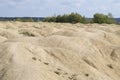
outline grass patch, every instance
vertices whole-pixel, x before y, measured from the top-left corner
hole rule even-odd
[[[88,77],[89,75],[90,74],[86,74],[84,75]]]
[[[44,63],[45,65],[49,65],[49,63],[45,62]]]
[[[55,74],[60,75],[60,72],[56,71],[54,71]]]
[[[31,33],[27,32],[22,32],[21,34],[25,35],[26,36],[30,36],[34,37],[35,35]]]
[[[113,69],[113,68],[112,64],[108,64],[107,66],[111,69]]]
[[[36,57],[32,57],[33,60],[37,60]]]

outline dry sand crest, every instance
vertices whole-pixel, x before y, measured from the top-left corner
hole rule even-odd
[[[0,80],[119,80],[120,78],[120,27],[119,25],[95,24],[79,24],[49,23],[37,22],[39,23],[31,22],[0,22]]]

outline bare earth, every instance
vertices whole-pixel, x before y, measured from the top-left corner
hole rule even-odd
[[[46,23],[40,22],[36,23],[24,22],[0,22],[0,80],[120,80],[120,27],[119,25],[95,24],[78,24]]]

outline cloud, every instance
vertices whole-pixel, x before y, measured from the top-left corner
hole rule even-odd
[[[106,13],[110,12],[116,15],[117,16],[119,16],[118,12],[119,13],[120,13],[119,9],[120,5],[120,0],[0,0],[0,9],[2,10],[0,15],[12,15],[21,16],[19,15],[23,16],[26,15],[31,16],[29,15],[34,16],[47,16],[51,15],[49,16],[56,14],[61,14],[73,12],[77,12],[84,15],[89,17],[90,16],[97,12]]]
[[[6,3],[15,2],[19,3],[20,2],[24,2],[29,1],[31,0],[0,0],[1,3]]]
[[[29,2],[30,1],[32,0],[0,0],[0,5],[10,5],[14,6],[15,5],[19,5],[20,4],[21,5]]]

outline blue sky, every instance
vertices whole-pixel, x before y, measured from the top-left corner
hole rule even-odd
[[[15,17],[42,17],[55,15],[62,14],[67,14],[72,12],[76,12],[87,17],[92,17],[94,13],[102,13],[106,14],[108,13],[112,13],[114,17],[120,17],[120,0],[0,0],[0,16],[5,17],[12,17],[10,16]]]

